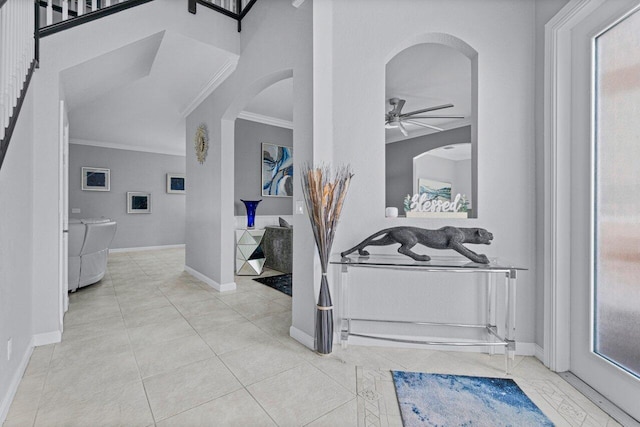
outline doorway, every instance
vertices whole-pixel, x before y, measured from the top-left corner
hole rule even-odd
[[[640,247],[632,232],[637,225],[634,194],[638,189],[636,154],[637,134],[630,115],[640,107],[640,82],[637,70],[640,66],[640,18],[637,1],[619,0],[593,0],[586,2],[571,1],[550,24],[553,48],[549,57],[552,63],[547,75],[546,136],[548,156],[545,160],[546,176],[546,279],[548,295],[545,303],[545,352],[545,363],[558,372],[568,370],[634,418],[640,419],[637,397],[640,393],[640,378],[636,364],[638,355],[634,318],[639,316],[638,307],[628,302],[638,300],[634,257]]]

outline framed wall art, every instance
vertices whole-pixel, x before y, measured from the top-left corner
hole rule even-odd
[[[135,214],[136,213],[151,213],[151,194],[143,192],[127,192],[127,213]]]
[[[432,200],[451,201],[451,195],[452,187],[451,183],[437,181],[435,180],[420,178],[419,181],[419,194],[427,193],[427,199]]]
[[[167,193],[185,194],[185,175],[183,174],[171,173],[167,173],[166,180],[167,190],[166,188]]]
[[[262,196],[293,197],[293,153],[291,147],[283,146],[267,143],[262,143]]]
[[[81,189],[85,191],[110,191],[110,169],[90,167],[82,167],[82,176]]]

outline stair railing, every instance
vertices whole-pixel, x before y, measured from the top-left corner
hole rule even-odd
[[[39,11],[43,18],[40,27],[39,36],[44,37],[62,30],[76,26],[133,7],[152,1],[153,0],[35,0],[40,7]]]
[[[0,168],[3,162],[33,71],[37,63],[35,53],[36,49],[34,37],[35,31],[35,22],[34,5],[31,1],[19,0],[0,0]]]
[[[188,0],[188,11],[193,14],[196,14],[196,5],[199,4],[217,11],[238,21],[238,32],[241,32],[241,21],[251,8],[256,1],[257,0]]]

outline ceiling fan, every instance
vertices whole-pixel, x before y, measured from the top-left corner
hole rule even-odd
[[[398,128],[404,136],[409,136],[408,132],[404,124],[405,123],[432,129],[438,131],[443,131],[444,129],[436,126],[425,124],[415,119],[461,119],[465,116],[455,115],[435,115],[421,116],[420,114],[429,112],[453,107],[453,104],[447,104],[430,107],[406,113],[402,113],[402,109],[406,101],[398,98],[391,98],[388,103],[394,108],[385,115],[385,128]]]

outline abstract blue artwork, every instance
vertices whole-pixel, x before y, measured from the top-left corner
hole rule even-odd
[[[282,146],[266,143],[262,143],[262,196],[276,196],[289,197],[293,196],[293,156],[291,147]]]
[[[555,426],[526,395],[514,381],[510,379],[422,373],[414,372],[392,371],[393,378],[404,427],[423,426],[512,426],[522,427],[529,426]]]

